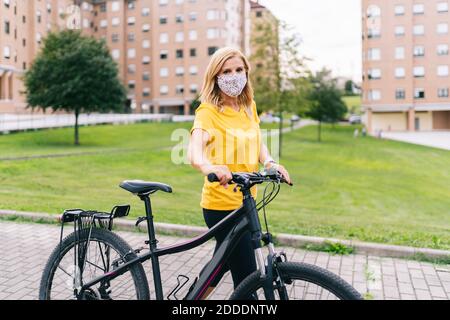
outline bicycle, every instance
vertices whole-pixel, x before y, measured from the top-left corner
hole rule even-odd
[[[355,300],[362,299],[361,295],[350,285],[340,277],[324,269],[305,263],[288,262],[285,253],[276,253],[272,235],[269,231],[265,208],[279,194],[281,183],[286,182],[278,172],[265,172],[261,173],[233,173],[231,183],[235,185],[235,192],[239,188],[243,195],[243,204],[215,226],[204,233],[184,243],[158,249],[154,226],[150,195],[158,191],[172,193],[172,187],[162,183],[138,181],[124,181],[119,186],[136,195],[144,202],[146,215],[137,219],[136,226],[146,220],[149,240],[145,242],[149,249],[148,253],[140,254],[144,247],[134,250],[120,237],[111,231],[114,219],[127,216],[130,209],[130,205],[116,206],[110,213],[77,209],[66,210],[61,217],[61,230],[60,243],[52,252],[45,267],[40,284],[39,298],[44,300],[52,299],[102,300],[119,299],[150,299],[149,285],[142,263],[151,260],[156,300],[164,300],[159,261],[159,257],[187,251],[203,244],[214,237],[216,233],[224,228],[230,227],[230,231],[222,244],[191,285],[183,300],[198,300],[206,298],[209,285],[219,275],[236,243],[245,232],[250,232],[258,269],[244,280],[234,291],[230,297],[231,300],[260,299],[274,300],[305,299],[332,299]],[[177,277],[178,284],[166,298],[179,300],[177,295],[190,279],[182,274]],[[257,203],[250,193],[251,186],[267,183],[262,200]],[[74,232],[63,239],[64,223],[74,222]],[[263,235],[258,213],[263,208],[266,231]],[[208,177],[209,182],[218,182],[217,177],[211,173]],[[262,247],[268,247],[268,256],[264,258]]]

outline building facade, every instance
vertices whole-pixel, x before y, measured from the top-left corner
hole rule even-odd
[[[220,47],[231,46],[241,49],[245,54],[249,54],[250,46],[250,4],[248,0],[94,0],[88,1],[66,0],[0,0],[0,46],[2,53],[0,60],[1,87],[0,112],[25,112],[25,98],[20,92],[24,90],[20,77],[32,62],[38,51],[47,32],[65,28],[80,29],[84,34],[105,40],[119,67],[119,76],[128,90],[127,106],[131,112],[188,114],[192,113],[191,103],[197,96],[202,86],[203,76],[211,55]]]
[[[362,0],[363,58],[363,108],[365,112],[364,120],[369,132],[375,134],[381,131],[417,131],[450,130],[450,99],[449,95],[450,81],[449,71],[450,65],[449,47],[450,43],[449,27],[450,23],[449,4],[447,0],[401,0],[395,1],[373,0]]]

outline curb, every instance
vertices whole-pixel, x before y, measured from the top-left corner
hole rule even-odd
[[[339,243],[352,248],[359,254],[365,254],[384,257],[401,258],[412,258],[420,256],[430,259],[450,259],[450,251],[433,249],[381,244],[339,239],[285,234],[280,233],[275,236],[276,240],[279,245],[294,247],[303,248],[309,245],[325,245],[329,243]],[[194,237],[206,232],[209,228],[201,227],[160,223],[155,223],[155,228],[158,233],[167,234],[184,237]],[[0,217],[15,217],[24,218],[35,222],[58,223],[60,215],[51,215],[46,213],[26,212],[11,210],[0,210]],[[115,228],[123,231],[146,232],[146,228],[143,224],[135,228],[135,221],[122,219],[123,220],[115,220],[114,224]]]

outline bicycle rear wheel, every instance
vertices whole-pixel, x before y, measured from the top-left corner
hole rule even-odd
[[[131,248],[122,238],[108,230],[99,228],[93,228],[90,233],[88,229],[81,230],[78,234],[75,232],[69,235],[54,249],[47,262],[41,279],[39,299],[44,300],[58,300],[75,299],[74,292],[75,288],[112,270],[119,265],[136,258],[136,255]],[[108,283],[101,282],[86,291],[83,296],[77,298],[88,300],[146,300],[150,299],[148,284],[144,269],[141,264],[135,264],[126,272]]]
[[[275,299],[286,300],[362,300],[361,296],[354,288],[341,278],[334,274],[326,270],[316,266],[303,263],[282,262],[277,264],[277,269],[285,286],[285,289],[276,285],[276,278],[274,275],[274,291]],[[232,300],[244,300],[251,295],[256,296],[261,300],[265,299],[263,286],[265,280],[261,278],[260,272],[256,271],[245,279],[236,289],[230,298]]]

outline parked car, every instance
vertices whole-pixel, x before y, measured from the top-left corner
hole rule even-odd
[[[349,118],[349,123],[352,124],[361,124],[362,121],[361,116],[357,115],[351,115]]]
[[[272,115],[270,114],[265,114],[260,116],[260,121],[263,123],[278,123],[280,122],[280,118]]]

